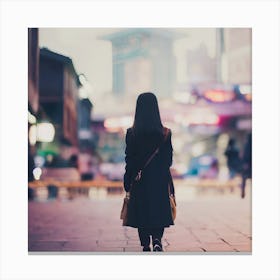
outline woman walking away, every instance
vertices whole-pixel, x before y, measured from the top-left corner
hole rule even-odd
[[[174,188],[170,171],[170,167],[172,163],[172,156],[171,131],[163,126],[161,120],[156,96],[152,93],[143,93],[138,96],[136,107],[134,123],[132,127],[127,130],[126,139],[126,171],[124,177],[124,187],[126,192],[129,192],[130,197],[128,207],[127,226],[137,228],[141,245],[144,251],[151,251],[150,244],[150,236],[152,239],[153,251],[163,251],[161,240],[164,232],[164,228],[174,224],[170,207],[169,194],[174,195]]]
[[[245,192],[246,180],[252,178],[252,134],[250,133],[247,135],[247,139],[244,148],[242,160],[242,173],[241,192],[241,198],[244,198],[245,196]]]
[[[229,171],[229,179],[233,179],[238,172],[239,172],[240,168],[239,151],[235,144],[235,139],[231,138],[228,143],[225,153],[224,153],[227,158],[227,164]]]

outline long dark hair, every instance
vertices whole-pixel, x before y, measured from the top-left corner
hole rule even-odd
[[[160,116],[158,104],[156,96],[153,93],[147,92],[139,95],[137,99],[135,115],[133,127],[132,128],[135,134],[139,134],[154,133],[162,134],[163,132],[163,127]]]

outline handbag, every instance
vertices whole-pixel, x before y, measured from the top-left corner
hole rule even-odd
[[[169,198],[171,210],[172,217],[173,221],[175,221],[177,212],[176,207],[176,200],[174,194],[170,193],[170,187],[169,189]]]
[[[126,195],[123,201],[122,209],[121,210],[120,219],[124,220],[123,221],[123,226],[127,225],[128,209],[129,197],[129,193],[126,193]]]
[[[176,209],[177,202],[176,204],[175,193],[174,186],[170,170],[169,171],[169,182],[168,186],[169,198],[171,210],[172,218],[174,222],[175,220],[177,212]]]

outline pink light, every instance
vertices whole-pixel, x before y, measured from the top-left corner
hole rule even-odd
[[[205,91],[204,96],[209,100],[215,102],[220,103],[233,100],[235,95],[234,92],[230,91],[218,90],[207,90],[209,91]]]

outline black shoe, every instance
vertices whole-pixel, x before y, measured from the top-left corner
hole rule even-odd
[[[146,251],[151,251],[151,250],[150,246],[146,246],[148,247],[144,246],[143,248],[143,252]]]
[[[154,240],[153,241],[153,251],[163,251],[161,242],[159,241],[161,240],[156,239]]]

